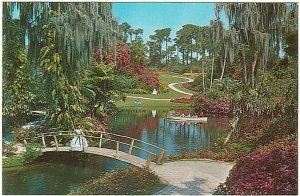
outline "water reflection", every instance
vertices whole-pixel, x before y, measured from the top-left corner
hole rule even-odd
[[[126,110],[121,112],[109,121],[114,133],[125,135],[145,141],[161,147],[167,150],[167,155],[174,154],[184,151],[191,151],[198,149],[208,148],[220,137],[226,134],[228,121],[228,118],[208,118],[208,122],[204,124],[196,124],[192,123],[183,125],[170,122],[167,119],[168,111],[156,111],[154,116],[153,111],[141,110],[137,111],[131,110]],[[134,153],[146,157],[146,153],[135,150]],[[147,147],[144,143],[135,143],[142,147]]]
[[[100,175],[105,172],[114,170],[118,168],[125,168],[129,166],[129,164],[116,160],[111,158],[87,154],[63,152],[49,152],[43,155],[36,163],[22,167],[8,168],[3,169],[3,180],[2,184],[3,190],[3,194],[24,195],[22,194],[31,195],[39,195],[43,194],[54,195],[56,194],[63,195],[67,194],[78,187],[82,183]]]

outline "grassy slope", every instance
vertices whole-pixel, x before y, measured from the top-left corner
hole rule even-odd
[[[173,103],[169,101],[159,100],[161,101],[153,100],[149,100],[139,99],[142,103],[142,108],[152,109],[169,108],[185,108],[191,106],[188,104],[179,104]],[[169,89],[169,91],[165,93],[160,93],[156,95],[148,94],[127,94],[127,95],[139,97],[156,98],[166,99],[170,99],[182,97],[189,97],[191,96],[187,95]],[[182,82],[186,81],[186,79],[179,78],[175,77],[171,77],[175,75],[176,74],[171,74],[161,73],[159,77],[162,84],[166,85],[166,86],[171,83]],[[134,98],[130,98],[128,97],[125,102],[121,101],[118,101],[117,104],[118,108],[129,108],[127,107],[133,108],[134,104],[134,102],[138,99]]]

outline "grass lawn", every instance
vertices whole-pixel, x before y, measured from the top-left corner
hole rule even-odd
[[[185,108],[190,107],[190,104],[183,104],[173,103],[169,101],[165,100],[149,100],[133,98],[127,97],[126,101],[125,102],[121,101],[116,102],[116,104],[118,108],[134,108],[134,103],[136,100],[140,100],[142,104],[142,108],[153,109],[174,108]],[[169,89],[169,91],[165,93],[158,93],[157,95],[147,94],[128,94],[126,95],[130,96],[160,99],[171,99],[183,97],[191,97],[188,95],[186,95],[175,91],[171,89]],[[171,83],[183,82],[187,80],[186,79],[174,77],[172,76],[178,76],[180,75],[173,74],[161,73],[159,77],[162,84],[166,85],[166,86]]]
[[[190,107],[190,104],[185,104],[173,103],[169,101],[160,101],[150,100],[138,99],[142,102],[141,107],[143,109],[151,109],[155,110],[173,108],[186,108]],[[134,109],[134,101],[138,100],[134,98],[127,98],[125,102],[121,101],[116,102],[116,104],[118,108],[129,109]]]

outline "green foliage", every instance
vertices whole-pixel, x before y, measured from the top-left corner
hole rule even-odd
[[[42,155],[41,146],[40,144],[33,143],[29,143],[27,144],[26,145],[26,152],[22,155],[24,159],[25,162],[27,163],[31,163],[40,156]]]
[[[114,112],[114,101],[117,100],[124,99],[124,95],[123,93],[125,89],[119,86],[120,81],[114,79],[116,78],[113,74],[112,69],[113,71],[113,65],[105,65],[94,62],[93,64],[85,69],[83,73],[82,79],[80,82],[80,89],[82,94],[85,98],[84,103],[85,109],[85,113],[89,114],[92,117],[102,117],[109,113]]]
[[[55,47],[54,42],[54,36],[53,25],[50,21],[50,23],[46,25],[45,24],[43,28],[46,39],[46,44],[41,50],[40,54],[39,61],[44,71],[45,82],[47,85],[47,95],[49,107],[47,113],[50,120],[50,126],[56,127],[65,130],[73,130],[75,127],[76,116],[81,113],[82,109],[79,104],[80,100],[80,92],[76,84],[72,79],[76,75],[71,75],[69,71],[66,67],[62,65],[62,60],[63,58],[58,48]],[[70,74],[71,78],[67,78]]]
[[[5,158],[2,158],[2,167],[4,168],[8,168],[12,167],[21,166],[27,164],[23,156],[21,155],[17,155],[9,157]]]
[[[152,90],[150,89],[146,89],[139,88],[135,89],[130,89],[126,92],[128,93],[137,94],[148,94],[152,92]]]
[[[237,151],[249,152],[252,151],[253,147],[253,146],[249,144],[245,144],[236,142],[233,142],[229,144],[231,146],[229,147]]]
[[[106,173],[102,176],[85,183],[70,194],[79,195],[143,195],[152,194],[153,190],[162,185],[158,177],[153,173],[148,170],[134,167],[131,167],[127,169],[119,169],[115,171],[110,173]]]
[[[293,31],[286,34],[288,35],[285,35],[285,37],[286,47],[284,49],[285,52],[290,56],[294,58],[297,58],[298,54],[298,31]]]
[[[26,138],[35,137],[36,135],[37,134],[41,132],[41,127],[37,126],[32,126],[30,127],[25,129],[21,129],[20,127],[20,130],[19,130],[17,135],[15,135],[15,140],[18,141],[23,142],[24,138]]]
[[[15,37],[10,40],[7,36],[3,43],[3,116],[7,117],[11,122],[14,122],[13,126],[16,132],[18,127],[20,127],[21,123],[30,112],[31,110],[31,106],[34,96],[30,91],[31,78],[29,76],[28,72],[28,68],[29,64],[25,53],[18,37]],[[16,24],[13,21],[8,28],[11,28],[17,31],[21,31],[21,29],[17,28]]]
[[[217,152],[209,149],[204,149],[202,150],[198,150],[191,152],[181,152],[175,155],[172,155],[168,157],[171,160],[191,159],[204,159],[202,158],[216,160],[233,162],[240,154],[239,152],[233,151],[225,151],[224,149]]]
[[[278,63],[277,63],[272,67],[272,71],[275,77],[279,79],[297,79],[298,77],[298,69],[297,71],[298,66],[297,62],[290,61],[288,57],[287,56],[282,59],[280,59]]]
[[[131,48],[132,59],[135,64],[143,65],[144,63],[145,58],[146,56],[147,48],[143,43],[141,40],[138,40],[134,41],[131,45],[130,50]]]
[[[115,74],[115,80],[114,82],[116,86],[120,89],[122,89],[127,92],[131,89],[135,89],[141,86],[140,82],[132,77],[125,74]]]
[[[173,72],[178,73],[180,74],[193,72],[197,72],[197,73],[201,72],[201,68],[200,65],[178,65],[174,66],[171,66],[172,73]]]

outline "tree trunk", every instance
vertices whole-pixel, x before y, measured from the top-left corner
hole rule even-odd
[[[253,89],[255,85],[255,70],[257,62],[258,56],[258,51],[255,51],[254,58],[251,68],[251,78],[252,84],[251,85]]]
[[[179,49],[178,46],[176,52],[177,56],[176,61],[177,59],[177,64],[179,64]]]
[[[244,72],[244,81],[246,85],[247,83],[247,68],[245,60],[245,49],[243,44],[242,46],[241,53],[242,57],[241,61],[243,62]]]
[[[193,56],[192,53],[193,55],[192,47],[191,50],[191,57],[190,64],[192,64],[192,60]]]
[[[167,38],[165,42],[166,42],[166,65],[168,63],[168,59],[167,46]]]
[[[185,53],[183,48],[182,50],[182,60],[184,66],[185,64]]]
[[[203,92],[205,92],[205,82],[204,71],[204,67],[203,63],[204,53],[202,53],[201,60],[202,74],[202,78],[203,88]]]
[[[117,43],[116,34],[114,37],[114,64],[116,67],[117,61],[116,63],[117,53]]]
[[[225,67],[226,65],[227,53],[225,53],[223,64],[223,66],[221,66],[222,70],[220,80],[222,80],[224,75]]]
[[[213,52],[212,55],[212,60],[211,73],[210,85],[210,89],[211,89],[213,81],[214,67],[214,62],[215,56]]]
[[[226,144],[229,140],[232,134],[236,131],[239,120],[240,119],[239,115],[237,116],[235,116],[234,119],[232,119],[230,123],[230,127],[231,129],[226,138],[224,144]]]

